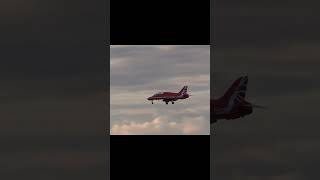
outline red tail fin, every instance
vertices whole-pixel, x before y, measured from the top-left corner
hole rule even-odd
[[[233,100],[240,101],[241,101],[245,99],[246,92],[248,80],[248,78],[249,77],[245,76],[237,79],[227,91],[222,98],[223,100],[228,101],[231,99],[229,98],[236,98]]]
[[[187,90],[188,86],[184,86],[180,91],[180,92],[177,94],[182,95],[187,93]]]

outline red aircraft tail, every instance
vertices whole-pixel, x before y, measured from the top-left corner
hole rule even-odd
[[[231,100],[231,98],[237,102],[241,102],[245,99],[247,87],[248,82],[248,78],[247,76],[243,76],[243,77],[238,78],[227,91],[221,99],[225,100],[223,101],[227,101]]]
[[[179,95],[183,95],[187,93],[187,90],[188,86],[184,86],[180,91],[178,94]]]

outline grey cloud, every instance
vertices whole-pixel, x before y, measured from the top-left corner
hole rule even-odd
[[[111,52],[111,59],[117,64],[117,58],[127,57],[126,58],[130,57],[130,59],[125,60],[124,64],[120,65],[119,69],[116,65],[111,68],[112,80],[113,85],[144,85],[149,84],[153,81],[163,81],[169,78],[182,76],[189,75],[201,75],[206,73],[210,71],[207,60],[209,58],[209,54],[208,47],[196,46],[187,46],[177,47],[171,50],[167,51],[152,47],[129,46],[124,48],[113,48]],[[162,77],[157,79],[154,77]],[[139,68],[139,71],[134,70]],[[184,49],[190,49],[189,51]],[[180,67],[184,65],[186,67]],[[197,63],[193,62],[197,61]]]
[[[194,131],[190,128],[197,128],[197,118],[198,120],[198,126],[202,128],[195,133],[206,134],[209,130],[209,126],[204,126],[200,123],[208,121],[209,113],[209,75],[210,71],[209,60],[210,57],[209,46],[111,46],[111,53],[111,122],[114,132],[122,132],[143,133],[143,130],[149,134],[183,134],[187,131]],[[194,95],[185,102],[181,101],[177,102],[178,106],[172,106],[169,110],[167,105],[163,106],[163,102],[156,102],[151,107],[146,98],[159,91],[171,91],[176,92],[180,90],[183,85],[188,85],[190,94]],[[187,112],[191,106],[195,106],[200,107],[198,112]],[[194,118],[194,120],[188,120],[188,116]],[[146,113],[141,114],[142,110]],[[159,130],[160,126],[164,128]],[[208,98],[203,102],[204,98]]]

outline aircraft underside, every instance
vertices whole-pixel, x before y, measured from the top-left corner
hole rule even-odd
[[[173,105],[175,103],[173,102],[179,100],[177,99],[162,99],[163,103],[164,101],[167,105],[170,101]],[[154,99],[157,100],[161,100],[161,99]],[[153,105],[153,101],[152,99],[152,103]]]
[[[178,100],[176,99],[163,99],[163,101],[167,104],[171,101],[173,105],[175,103],[173,102]]]
[[[245,110],[247,111],[241,110],[243,111],[231,112],[223,114],[219,114],[211,113],[213,115],[210,115],[210,122],[211,124],[216,122],[221,119],[231,120],[236,119],[242,117],[243,117],[252,113],[252,110]]]

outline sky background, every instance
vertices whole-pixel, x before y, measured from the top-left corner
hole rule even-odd
[[[154,45],[150,46],[115,46],[111,46],[110,79],[110,99],[111,108],[110,112],[111,134],[210,134],[209,118],[210,114],[209,100],[210,94],[210,47],[207,45],[167,46],[163,45],[159,46]],[[176,101],[173,106],[170,102],[167,106],[164,101],[154,101],[154,105],[146,99],[159,91],[179,92],[184,85],[188,85],[188,94],[194,95],[186,99]]]
[[[294,1],[284,3],[278,2],[236,1],[231,0],[227,1],[214,1],[211,5],[211,35],[214,46],[212,50],[212,87],[214,97],[219,97],[233,81],[240,76],[249,75],[249,81],[247,95],[248,100],[256,104],[268,106],[267,110],[255,109],[252,115],[245,118],[232,121],[221,121],[211,126],[211,131],[215,134],[211,138],[211,179],[237,180],[246,179],[281,180],[288,179],[292,180],[319,179],[320,155],[320,143],[319,121],[320,117],[318,105],[320,98],[320,36],[319,13],[317,4],[305,3]]]
[[[0,96],[0,141],[1,145],[0,156],[0,174],[2,179],[33,179],[38,180],[49,179],[71,179],[84,180],[105,178],[109,176],[109,152],[108,137],[105,130],[109,124],[107,120],[108,114],[108,97],[106,92],[108,81],[107,71],[108,67],[107,59],[108,49],[105,44],[106,36],[106,1],[92,3],[82,0],[55,1],[49,0],[2,0],[0,4],[0,17],[1,21],[0,46],[0,77],[1,81]]]

